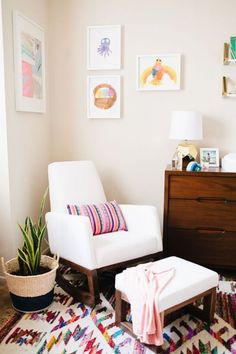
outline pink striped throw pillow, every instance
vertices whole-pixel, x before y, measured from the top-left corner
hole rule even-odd
[[[93,234],[94,235],[118,231],[118,230],[122,230],[127,231],[127,226],[124,217],[120,208],[116,201],[107,202],[98,204],[97,205],[93,204],[83,205],[67,205],[68,212],[72,215],[83,215],[89,217],[91,223]]]

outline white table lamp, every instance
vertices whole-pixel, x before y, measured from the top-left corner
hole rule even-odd
[[[171,139],[179,140],[183,140],[184,143],[179,144],[177,148],[177,152],[183,157],[190,155],[195,159],[196,159],[198,153],[197,149],[194,145],[189,143],[188,141],[196,140],[200,140],[203,138],[202,125],[202,118],[201,114],[195,111],[173,111],[172,114],[170,130],[169,137]]]

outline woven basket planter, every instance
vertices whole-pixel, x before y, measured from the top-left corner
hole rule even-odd
[[[11,259],[5,263],[2,257],[2,265],[5,275],[13,306],[17,311],[26,312],[36,312],[41,311],[45,309],[50,305],[53,300],[54,287],[56,275],[56,271],[58,267],[58,256],[54,258],[44,255],[41,258],[40,265],[51,270],[43,274],[28,276],[22,276],[11,274],[19,270],[18,262],[17,258]]]

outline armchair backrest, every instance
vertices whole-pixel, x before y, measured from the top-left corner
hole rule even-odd
[[[105,202],[106,199],[102,184],[95,167],[92,161],[66,161],[64,162],[57,162],[51,163],[48,167],[49,191],[51,211],[66,213],[67,211],[66,204],[85,204]]]

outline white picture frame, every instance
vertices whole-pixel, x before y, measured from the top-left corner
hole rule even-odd
[[[210,167],[219,167],[219,149],[217,148],[200,148],[200,162],[202,166],[206,166],[206,164]]]
[[[88,118],[96,119],[105,118],[120,118],[120,82],[121,80],[119,75],[101,75],[97,76],[87,76],[87,114]]]
[[[15,81],[15,93],[16,111],[36,112],[41,113],[46,112],[46,100],[45,77],[45,37],[43,28],[28,18],[18,11],[13,11],[13,24],[14,46]]]
[[[107,70],[120,69],[121,65],[121,25],[107,25],[103,26],[87,26],[87,70]]]
[[[137,91],[157,91],[178,90],[180,89],[181,69],[181,54],[156,54],[154,55],[137,55],[137,65],[136,86]]]

